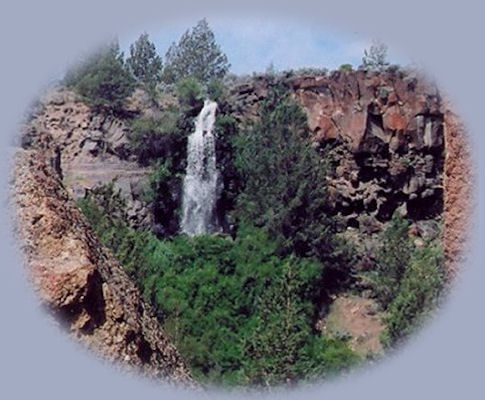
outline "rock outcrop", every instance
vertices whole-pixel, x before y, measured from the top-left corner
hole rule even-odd
[[[145,180],[149,170],[140,166],[130,152],[127,135],[129,129],[125,119],[95,112],[77,97],[73,92],[63,89],[56,89],[47,93],[41,101],[42,107],[25,129],[22,139],[24,148],[42,148],[44,152],[48,153],[55,170],[63,181],[70,195],[75,199],[83,197],[88,190],[100,185],[114,182],[115,189],[120,191],[127,204],[127,211],[131,218],[130,222],[139,227],[149,227],[151,223],[151,215],[144,206],[141,194]],[[131,112],[139,112],[142,105],[134,101]]]
[[[33,150],[19,150],[15,161],[14,196],[17,215],[16,225],[32,281],[43,303],[76,339],[93,349],[105,359],[118,361],[126,368],[140,371],[148,376],[170,382],[175,382],[196,387],[176,348],[168,340],[149,306],[145,304],[134,284],[108,249],[102,246],[61,182],[51,163],[49,151]]]
[[[383,72],[361,70],[355,71],[337,71],[325,76],[290,76],[279,79],[290,88],[294,97],[306,111],[315,146],[319,147],[330,162],[332,172],[328,181],[333,208],[343,223],[342,230],[348,228],[357,229],[364,234],[372,234],[380,231],[396,210],[409,218],[413,223],[413,233],[427,237],[439,235],[439,225],[443,224],[447,275],[451,277],[463,245],[466,223],[471,210],[466,202],[471,190],[469,181],[470,161],[462,125],[436,87],[420,74],[396,69]],[[256,118],[258,105],[266,96],[270,87],[276,83],[275,79],[260,77],[232,89],[233,112],[241,120],[247,117]]]

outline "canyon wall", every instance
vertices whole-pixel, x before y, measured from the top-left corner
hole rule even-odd
[[[17,232],[33,285],[44,305],[71,335],[103,358],[112,361],[118,361],[125,369],[138,371],[151,378],[197,387],[177,350],[166,337],[150,307],[142,299],[139,292],[110,251],[101,244],[66,190],[52,164],[52,158],[48,147],[19,151],[15,158],[14,195]]]
[[[416,236],[417,241],[432,239],[442,232],[445,256],[445,270],[449,281],[454,275],[458,264],[462,262],[468,221],[471,211],[469,200],[471,192],[471,163],[465,131],[458,117],[453,113],[451,104],[443,99],[438,89],[419,73],[395,69],[382,72],[361,70],[355,71],[337,71],[325,76],[287,76],[278,80],[289,87],[293,96],[306,111],[315,146],[320,149],[332,167],[328,179],[331,201],[336,214],[342,222],[342,230],[349,228],[356,230],[364,237],[379,232],[396,210],[412,222],[410,234]],[[232,111],[241,121],[246,117],[257,118],[258,105],[266,96],[269,88],[278,82],[273,78],[263,76],[234,88],[231,94]]]

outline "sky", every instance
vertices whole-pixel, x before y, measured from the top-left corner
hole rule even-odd
[[[361,64],[364,49],[369,48],[373,39],[364,37],[357,32],[339,32],[328,27],[318,26],[307,23],[303,24],[288,20],[265,20],[253,19],[208,19],[209,25],[215,34],[216,40],[231,63],[231,72],[238,74],[249,74],[253,72],[264,72],[272,63],[277,71],[305,67],[313,67],[335,69],[346,62],[356,67]],[[196,24],[198,20],[184,20],[162,28],[151,27],[127,33],[119,38],[121,47],[125,54],[129,54],[129,46],[144,30],[148,33],[150,39],[155,45],[160,55],[164,56],[171,43],[178,40],[185,31]],[[392,63],[407,65],[411,62],[389,47],[388,60]]]

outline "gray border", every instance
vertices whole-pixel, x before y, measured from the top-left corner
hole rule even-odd
[[[63,67],[103,38],[122,31],[159,23],[182,16],[194,18],[217,15],[265,15],[269,18],[301,18],[303,23],[330,24],[371,36],[379,36],[388,43],[421,60],[442,87],[451,94],[470,131],[479,174],[477,178],[477,204],[472,248],[467,266],[441,315],[415,338],[405,350],[369,370],[321,387],[308,389],[304,398],[349,399],[353,398],[392,399],[429,398],[452,399],[461,398],[470,399],[481,398],[484,356],[483,333],[484,329],[482,288],[484,283],[484,245],[477,246],[483,235],[483,187],[478,184],[483,179],[484,159],[479,152],[484,149],[484,137],[481,133],[483,123],[484,57],[482,39],[485,35],[484,10],[478,1],[445,2],[416,0],[384,1],[269,1],[219,2],[207,0],[201,4],[184,0],[166,2],[145,0],[131,1],[19,1],[2,2],[0,14],[1,68],[0,80],[1,140],[1,176],[3,188],[7,189],[9,149],[18,128],[18,122],[28,103],[50,78],[59,74]],[[115,369],[104,365],[85,352],[79,351],[72,342],[53,327],[39,310],[33,294],[26,282],[15,247],[7,214],[3,212],[0,217],[2,250],[1,285],[0,397],[4,399],[44,398],[57,399],[79,399],[108,397],[118,399],[149,398],[187,398],[187,394],[154,386],[138,378],[119,374]],[[303,392],[287,392],[277,397],[301,397]],[[7,201],[2,197],[4,209]]]

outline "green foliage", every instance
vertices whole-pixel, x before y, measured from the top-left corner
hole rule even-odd
[[[208,84],[207,87],[207,95],[210,100],[215,101],[220,104],[225,99],[226,95],[226,89],[222,81],[218,79],[211,79]]]
[[[230,115],[222,112],[216,115],[216,120],[214,129],[216,138],[216,157],[224,189],[219,198],[217,204],[217,211],[224,217],[220,220],[223,220],[230,225],[235,221],[230,221],[230,211],[234,209],[237,197],[241,189],[241,180],[234,163],[235,151],[233,140],[236,136],[238,131],[236,119]],[[230,230],[230,226],[226,226],[226,230]]]
[[[105,208],[115,215],[119,206],[117,194],[108,186],[80,201],[79,205],[103,242],[110,247],[137,283],[146,300],[152,304],[164,327],[189,365],[194,376],[205,382],[229,385],[265,385],[285,384],[330,374],[348,367],[358,361],[345,342],[314,336],[312,329],[315,300],[319,293],[319,278],[322,274],[322,264],[309,259],[299,259],[293,256],[281,257],[276,255],[277,246],[264,230],[241,224],[236,240],[215,236],[186,237],[179,236],[170,241],[160,241],[147,232],[137,232],[127,227],[119,217],[105,215]]]
[[[135,277],[135,271],[142,261],[142,255],[150,235],[146,232],[138,233],[129,228],[125,222],[126,216],[124,212],[126,205],[119,192],[115,191],[114,184],[110,184],[101,186],[89,192],[86,197],[78,200],[78,205],[94,229],[102,243],[114,250],[116,256],[131,276]]]
[[[114,42],[92,54],[90,57],[75,68],[68,71],[64,79],[66,86],[71,87],[77,91],[88,104],[103,111],[111,113],[123,113],[125,99],[134,91],[134,79],[124,66],[123,55],[120,51],[118,43]]]
[[[412,254],[408,267],[404,273],[395,297],[388,307],[388,315],[386,319],[388,344],[392,344],[402,338],[410,335],[431,312],[437,304],[443,285],[443,255],[439,244],[431,244],[426,247],[418,249]]]
[[[397,212],[395,212],[388,226],[379,236],[379,247],[376,253],[376,269],[367,274],[378,300],[386,312],[385,322],[387,327],[382,339],[386,345],[391,345],[410,335],[432,310],[438,300],[443,284],[443,272],[441,247],[439,243],[427,243],[421,248],[415,248],[408,234],[409,222]]]
[[[371,278],[374,286],[374,291],[383,307],[386,309],[390,302],[394,299],[399,288],[399,284],[408,265],[413,251],[413,246],[408,234],[409,222],[397,212],[395,212],[387,228],[381,233],[378,241],[380,245],[376,255],[377,266],[376,270],[372,272]]]
[[[349,72],[353,70],[353,68],[351,64],[342,64],[341,66],[340,64],[339,70],[343,72]]]
[[[314,310],[311,302],[305,302],[301,299],[311,299],[319,292],[315,285],[319,280],[311,264],[303,270],[298,270],[298,263],[294,263],[295,257],[289,257],[281,267],[281,273],[273,279],[270,287],[266,288],[260,300],[260,312],[251,324],[251,332],[244,341],[244,365],[245,375],[250,383],[266,387],[296,382],[329,375],[353,364],[357,361],[357,357],[348,347],[344,341],[330,340],[324,337],[313,336],[309,326],[309,321]]]
[[[204,83],[208,83],[212,79],[221,79],[228,71],[230,67],[226,56],[215,41],[215,37],[206,20],[204,19],[197,23],[195,27],[186,31],[182,36],[177,44],[173,43],[167,52],[165,57],[166,61],[163,73],[163,80],[167,83],[174,83],[181,79],[192,76]]]
[[[138,81],[144,84],[147,89],[154,90],[157,84],[161,82],[162,65],[162,61],[159,55],[157,54],[155,46],[149,39],[147,33],[143,33],[134,43],[130,45],[130,55],[126,61],[128,69]]]
[[[174,108],[169,108],[156,115],[150,116],[144,116],[134,119],[131,123],[130,127],[131,129],[128,135],[131,149],[137,156],[140,163],[145,165],[155,159],[162,158],[170,158],[176,162],[180,162],[185,155],[185,133],[179,126],[182,115]]]
[[[203,91],[203,87],[199,80],[193,76],[188,76],[178,81],[176,85],[176,93],[178,100],[180,104],[186,107],[194,107],[201,104],[203,100],[204,95]]]
[[[168,158],[163,161],[160,160],[152,166],[153,169],[148,178],[147,187],[144,193],[144,201],[149,205],[155,224],[153,228],[154,232],[159,236],[166,237],[171,236],[176,234],[179,228],[178,222],[179,220],[179,208],[178,193],[182,183],[182,175],[173,167],[171,158]]]
[[[237,135],[235,143],[236,152],[235,163],[244,184],[243,192],[239,195],[235,213],[239,220],[253,221],[256,226],[265,227],[277,242],[283,254],[295,253],[300,256],[309,257],[316,257],[329,267],[328,272],[333,271],[335,280],[348,278],[350,263],[350,253],[344,243],[335,236],[336,231],[335,222],[329,215],[327,204],[326,164],[311,145],[305,112],[289,96],[284,87],[277,87],[269,93],[267,101],[262,105],[260,121],[250,128]]]

